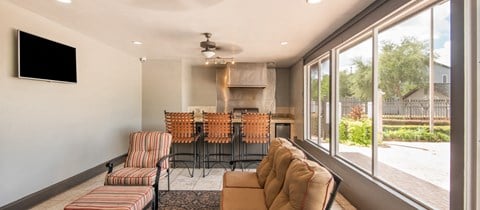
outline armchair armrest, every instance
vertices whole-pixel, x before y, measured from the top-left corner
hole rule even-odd
[[[158,183],[161,171],[162,171],[162,162],[169,158],[174,156],[176,154],[170,154],[166,155],[162,157],[158,160],[156,164],[157,170],[156,174],[155,181],[154,185],[157,186],[158,186]],[[167,168],[167,173],[169,173],[169,168]]]
[[[113,164],[114,166],[113,162],[108,162],[108,164],[107,162],[105,166],[108,168],[107,174],[111,173],[113,169]]]
[[[167,155],[166,155],[162,157],[157,161],[156,166],[160,171],[162,169],[161,164],[162,162],[169,158],[174,156],[176,154],[169,154]]]

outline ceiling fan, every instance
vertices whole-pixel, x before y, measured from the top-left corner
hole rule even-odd
[[[206,37],[206,41],[204,41],[200,42],[200,46],[203,48],[201,52],[206,58],[210,58],[214,56],[215,54],[216,47],[216,43],[212,41],[210,41],[212,34],[207,32],[202,34]]]

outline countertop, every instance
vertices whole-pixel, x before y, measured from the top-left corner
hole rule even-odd
[[[294,119],[289,117],[275,117],[275,116],[271,118],[271,123],[292,123],[292,124],[294,123]],[[202,123],[203,121],[203,117],[198,117],[196,116],[194,120],[195,120],[196,123]],[[241,118],[233,118],[232,121],[234,123],[241,123]]]

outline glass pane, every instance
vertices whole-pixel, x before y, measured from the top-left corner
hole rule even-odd
[[[318,110],[319,86],[319,67],[318,63],[316,63],[310,66],[310,140],[318,144],[318,139],[319,141],[318,135],[319,131],[318,118]]]
[[[319,126],[320,134],[319,142],[320,146],[328,150],[329,150],[330,134],[330,114],[329,110],[330,102],[330,66],[329,59],[321,60],[320,67],[320,88],[319,113]]]
[[[337,127],[339,142],[339,155],[360,168],[370,172],[372,160],[371,161],[372,123],[372,65],[372,39],[369,38],[339,53],[339,101],[337,105],[339,121]]]
[[[449,46],[449,8],[445,8],[446,2],[440,10],[436,6],[434,23],[435,33],[434,52],[435,60],[432,73],[430,71],[430,25],[431,9],[426,10],[379,33],[379,89],[382,95],[380,96],[382,115],[378,117],[379,130],[381,131],[378,148],[378,177],[404,192],[432,207],[438,209],[449,209],[449,165],[450,155],[449,134],[450,130],[449,97],[449,83],[443,83],[443,74],[450,75],[449,63],[442,63],[444,59],[449,59],[449,50],[442,49]],[[430,113],[430,105],[435,109]],[[430,88],[435,91],[430,94]]]

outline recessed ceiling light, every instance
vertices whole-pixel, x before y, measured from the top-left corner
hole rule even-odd
[[[135,45],[142,45],[143,43],[139,41],[133,41],[131,42]]]
[[[288,42],[286,41],[284,41],[279,44],[283,46],[284,46],[288,44]]]
[[[69,4],[72,3],[72,0],[57,0],[58,2],[65,3]]]
[[[309,4],[316,4],[321,2],[323,0],[307,0],[305,1]]]

